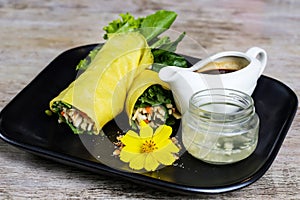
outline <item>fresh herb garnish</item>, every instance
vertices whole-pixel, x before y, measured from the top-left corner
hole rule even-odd
[[[135,108],[141,108],[149,106],[152,106],[161,105],[173,103],[173,96],[171,90],[167,90],[161,87],[163,86],[160,85],[153,85],[148,88],[145,91],[138,99],[135,105]]]
[[[151,40],[157,40],[157,37],[162,33],[169,29],[175,20],[177,16],[177,14],[176,13],[172,11],[160,10],[153,14],[146,16],[141,24],[140,31],[144,36],[149,43],[150,46],[151,44]]]
[[[178,54],[161,49],[154,49],[153,48],[152,53],[154,57],[154,62],[152,66],[152,70],[158,72],[160,71],[160,69],[166,66],[175,66],[183,68],[187,68],[188,67],[188,63],[185,58]]]
[[[111,22],[108,26],[104,27],[105,32],[107,33],[103,36],[106,40],[109,36],[109,34],[126,32],[131,31],[138,31],[143,34],[147,41],[152,51],[154,58],[154,63],[151,69],[158,72],[162,68],[169,65],[180,67],[188,67],[187,62],[184,57],[174,53],[178,45],[183,39],[185,35],[184,31],[175,41],[171,41],[170,36],[162,36],[160,39],[158,36],[169,28],[175,20],[177,16],[176,12],[161,10],[153,14],[147,16],[143,18],[139,18],[135,19],[130,13],[120,14],[121,19],[115,20]]]
[[[179,43],[181,42],[185,35],[183,32],[176,40],[172,41],[169,36],[165,36],[159,37],[162,33],[169,29],[175,20],[177,16],[176,12],[164,10],[159,10],[153,14],[143,17],[135,18],[132,14],[128,13],[121,13],[120,16],[121,18],[111,21],[107,26],[103,27],[104,33],[103,37],[106,41],[112,35],[118,33],[122,33],[131,32],[135,31],[141,33],[146,39],[151,49],[154,56],[154,63],[152,69],[153,70],[158,72],[162,68],[166,66],[171,65],[181,67],[187,67],[186,61],[183,57],[178,55],[174,53]],[[76,66],[76,70],[86,70],[89,65],[99,51],[100,47],[91,51],[87,57],[79,62],[80,63]]]
[[[102,29],[106,32],[103,37],[104,39],[108,39],[111,34],[118,33],[124,33],[133,31],[137,31],[141,33],[146,39],[150,46],[151,44],[151,40],[157,40],[158,36],[169,28],[177,17],[176,13],[172,11],[160,10],[153,14],[149,15],[145,17],[137,18],[137,19],[129,13],[124,14],[120,14],[121,18],[122,19],[113,20],[113,21],[109,23],[110,24]]]
[[[99,45],[96,47],[92,50],[91,50],[86,58],[81,60],[76,67],[76,70],[86,70],[93,59],[94,59],[101,48],[101,46]]]
[[[175,52],[179,43],[182,41],[185,36],[186,33],[184,31],[176,40],[172,42],[168,36],[165,36],[159,39],[154,43],[151,46],[152,49],[160,49],[171,52]]]
[[[135,30],[140,28],[141,26],[142,21],[143,23],[144,18],[139,18],[137,19],[129,13],[123,14],[125,13],[120,13],[121,19],[118,19],[114,20],[107,25],[108,26],[103,27],[103,30],[106,32],[103,37],[106,41],[108,39],[110,34],[117,33],[123,33],[135,31]]]

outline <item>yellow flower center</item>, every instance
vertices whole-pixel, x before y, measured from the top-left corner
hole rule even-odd
[[[142,152],[144,153],[148,153],[152,152],[157,149],[159,148],[156,147],[156,143],[152,140],[147,140],[143,143],[142,148]]]

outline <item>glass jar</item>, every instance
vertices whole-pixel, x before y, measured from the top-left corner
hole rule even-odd
[[[253,99],[248,95],[239,91],[228,89],[208,89],[193,94],[189,103],[189,109],[184,115],[182,121],[182,138],[184,146],[189,153],[202,161],[214,164],[227,164],[236,162],[246,158],[255,150],[258,141],[259,121],[258,115],[256,114]]]

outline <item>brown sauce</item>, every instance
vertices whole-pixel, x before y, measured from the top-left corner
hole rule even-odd
[[[200,73],[207,74],[224,74],[234,72],[238,70],[235,69],[210,69],[212,70],[207,70]]]

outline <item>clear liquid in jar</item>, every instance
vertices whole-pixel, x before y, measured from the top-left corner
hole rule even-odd
[[[258,135],[258,129],[256,128],[249,129],[247,132],[241,132],[238,134],[232,134],[232,135],[220,132],[217,134],[218,130],[210,130],[209,133],[202,131],[205,129],[196,129],[192,127],[187,123],[183,123],[183,141],[184,145],[190,154],[199,159],[205,162],[216,164],[222,164],[233,163],[239,161],[248,157],[255,149],[257,145]],[[210,133],[214,131],[216,133]]]

